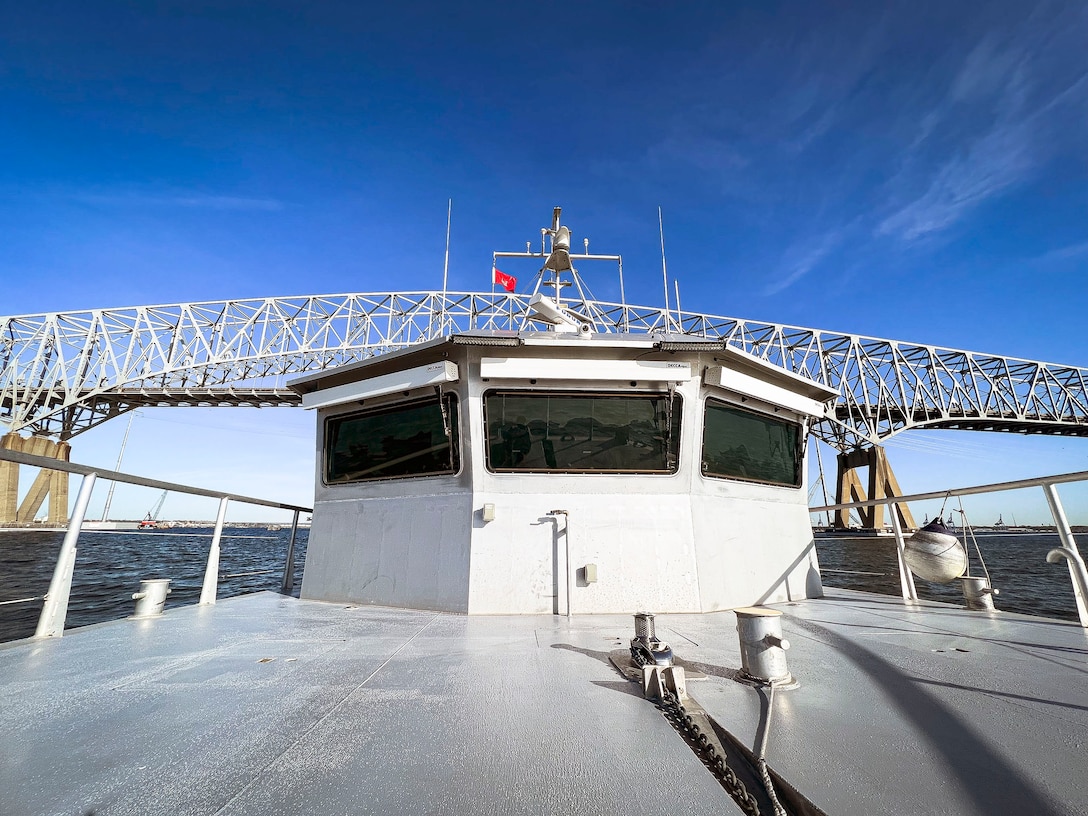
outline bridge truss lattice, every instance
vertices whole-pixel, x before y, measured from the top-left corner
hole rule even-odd
[[[0,317],[0,419],[9,429],[68,439],[130,409],[150,405],[297,405],[298,397],[283,384],[288,376],[349,363],[436,338],[452,331],[514,331],[532,329],[528,294],[406,292],[265,298]],[[583,299],[563,304],[599,332],[629,332],[664,337],[682,334],[721,342],[839,391],[833,415],[815,429],[818,437],[842,450],[875,443],[908,428],[927,427],[1088,436],[1088,369],[756,321]]]

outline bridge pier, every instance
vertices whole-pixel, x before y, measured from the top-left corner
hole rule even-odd
[[[848,503],[875,499],[892,498],[902,494],[883,447],[878,445],[867,449],[861,449],[839,454],[837,458],[838,474],[835,503]],[[858,509],[862,528],[868,530],[881,530],[884,526],[885,504]],[[896,505],[899,521],[904,530],[917,527],[906,503]],[[849,510],[838,510],[835,515],[835,527],[839,529],[849,528]],[[868,468],[868,496],[857,471],[862,467]]]
[[[19,499],[19,464],[0,459],[0,524],[33,522],[43,503],[48,497],[48,511],[47,522],[51,525],[64,526],[68,520],[69,474],[61,471],[41,469],[20,504]],[[16,433],[9,433],[0,438],[0,448],[69,462],[70,446],[67,442],[57,442],[42,436],[23,437]]]

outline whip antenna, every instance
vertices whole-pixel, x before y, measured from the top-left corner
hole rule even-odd
[[[667,333],[669,331],[670,313],[670,308],[668,282],[663,230],[662,210],[660,206],[658,207],[659,219],[659,229],[661,249],[664,294],[665,300],[665,327]]]
[[[444,307],[447,289],[448,275],[449,252],[450,238],[450,232],[452,208],[452,197],[448,202],[447,224],[445,250],[443,277],[443,309]]]
[[[439,326],[440,332],[445,331],[445,324],[447,297],[448,273],[450,237],[451,218],[452,210],[452,197],[448,201],[447,224],[444,261],[441,311],[441,317]]]

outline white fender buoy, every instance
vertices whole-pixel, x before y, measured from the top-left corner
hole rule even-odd
[[[967,569],[967,555],[964,547],[959,541],[938,518],[916,531],[904,544],[904,559],[913,573],[922,579],[936,583],[948,583],[964,575]]]

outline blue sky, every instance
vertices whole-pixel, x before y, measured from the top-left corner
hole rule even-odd
[[[1088,10],[1080,3],[764,3],[592,3],[551,6],[403,2],[380,10],[360,3],[38,3],[0,9],[0,314],[270,295],[437,288],[441,281],[447,199],[453,198],[450,287],[489,290],[490,253],[535,239],[558,203],[576,238],[591,237],[593,251],[622,253],[629,301],[661,302],[657,207],[663,208],[668,260],[687,309],[1088,366],[1082,314],[1088,301],[1088,64],[1083,59]],[[145,410],[135,422],[124,469],[301,502],[311,493],[312,417],[300,411]],[[888,446],[907,490],[1088,469],[1088,441],[918,431]],[[113,466],[124,422],[114,422],[75,440],[75,460]],[[141,516],[157,496],[119,492],[114,507]],[[1043,520],[1042,499],[1017,498],[1018,521]],[[588,272],[597,297],[618,300],[617,282]],[[166,515],[207,513],[171,497]],[[1088,523],[1075,492],[1069,489],[1070,516]],[[983,521],[1006,504],[979,504]],[[236,467],[232,478],[211,460],[222,457]]]

